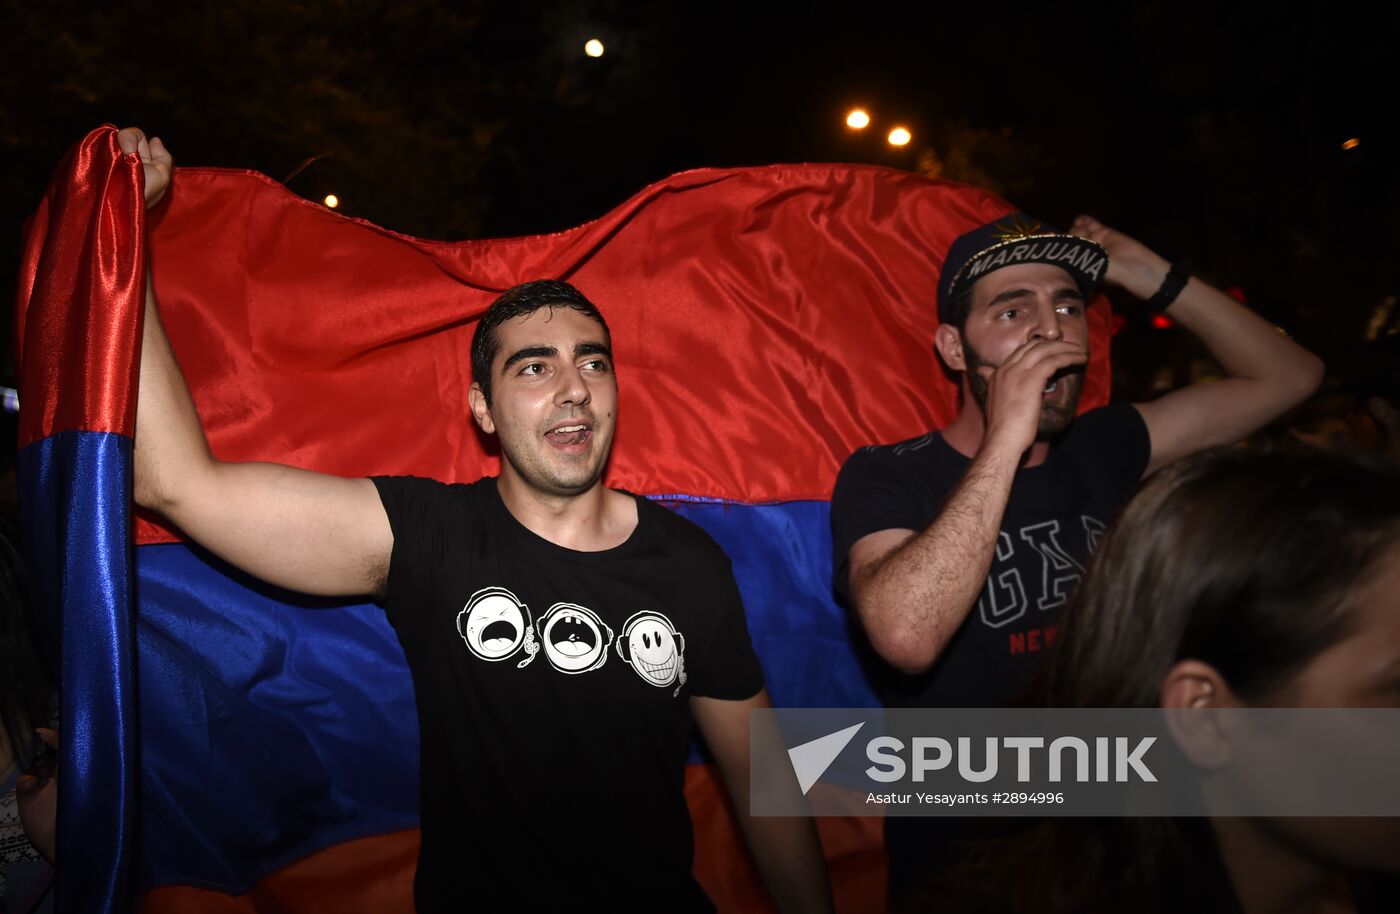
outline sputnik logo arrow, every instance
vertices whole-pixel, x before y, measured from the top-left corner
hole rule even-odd
[[[863,722],[791,748],[788,753],[804,797],[810,789],[825,772],[864,725]]]

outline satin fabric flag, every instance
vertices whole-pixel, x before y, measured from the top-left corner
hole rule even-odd
[[[137,813],[135,690],[132,611],[130,475],[146,246],[140,165],[122,158],[113,131],[96,131],[71,150],[60,164],[51,187],[28,226],[17,299],[15,335],[22,401],[17,472],[25,546],[50,664],[58,672],[62,748],[57,769],[63,799],[58,806],[56,910],[61,913],[129,910],[133,899],[132,865]]]
[[[152,214],[151,258],[164,321],[216,455],[228,460],[271,460],[343,475],[409,473],[458,482],[497,472],[493,443],[475,431],[466,405],[473,324],[499,292],[530,278],[568,279],[598,304],[611,325],[620,389],[620,421],[607,482],[671,504],[709,530],[732,557],[770,690],[779,705],[860,706],[876,703],[846,618],[832,597],[828,498],[841,461],[858,446],[912,437],[952,419],[957,392],[932,355],[936,273],[952,238],[1013,208],[987,191],[868,165],[799,165],[686,172],[652,185],[597,221],[549,236],[450,243],[415,239],[331,212],[252,172],[180,168],[166,202]],[[410,897],[358,906],[354,879],[327,878],[315,858],[343,860],[346,874],[409,859],[417,808],[417,728],[411,686],[401,651],[380,608],[315,600],[266,587],[190,547],[155,517],[140,517],[136,561],[142,780],[142,887],[198,886],[150,893],[147,911],[227,903],[231,910],[386,910]],[[751,910],[754,884],[726,847],[738,843],[707,768],[696,764],[687,786],[697,821],[697,874],[723,910]],[[878,907],[878,822],[820,823],[843,911]],[[1084,409],[1108,398],[1108,307],[1102,298],[1089,308],[1092,346]],[[126,215],[127,263],[139,263],[139,193],[111,209]],[[129,368],[63,382],[134,392]],[[104,340],[89,336],[63,358],[106,365],[79,352]],[[112,335],[139,333],[139,306]]]

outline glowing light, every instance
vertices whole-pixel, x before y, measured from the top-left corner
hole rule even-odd
[[[848,113],[845,121],[848,127],[858,130],[863,129],[869,125],[870,121],[870,116],[864,109],[854,109]]]
[[[888,134],[888,141],[891,145],[901,147],[906,145],[911,141],[912,137],[910,131],[903,127],[896,127]]]
[[[1345,141],[1342,145],[1342,150],[1349,150],[1357,148],[1360,144],[1360,139],[1354,137]]]
[[[1170,318],[1164,314],[1153,314],[1150,321],[1153,328],[1160,330],[1164,330],[1169,329],[1175,326],[1175,322]]]
[[[334,209],[339,206],[339,198],[333,194],[328,194],[324,199],[324,205],[329,208]]]
[[[599,58],[606,52],[603,43],[599,40],[595,38],[587,41],[584,46],[584,51],[587,56],[594,58]]]

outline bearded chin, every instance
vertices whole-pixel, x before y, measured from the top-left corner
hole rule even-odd
[[[1043,409],[1038,422],[1036,438],[1038,442],[1050,441],[1056,438],[1064,432],[1073,420],[1074,413],[1073,408],[1075,404],[1071,403],[1069,410],[1062,410],[1058,407]]]
[[[1058,406],[1042,408],[1037,427],[1036,440],[1040,442],[1049,441],[1063,434],[1073,420],[1082,391],[1084,374],[1077,372],[1073,372],[1060,376],[1059,383],[1071,385],[1068,401],[1063,408]],[[986,380],[977,369],[984,365],[995,368],[964,341],[964,349],[968,367],[966,374],[973,399],[977,404],[985,421],[989,388]]]

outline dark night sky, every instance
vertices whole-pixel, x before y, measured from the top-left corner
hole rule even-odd
[[[347,212],[408,233],[441,238],[486,237],[558,230],[599,215],[648,183],[683,168],[841,159],[910,168],[941,162],[942,175],[987,184],[1028,210],[1059,223],[1088,210],[1220,282],[1246,288],[1250,303],[1340,364],[1360,345],[1362,328],[1384,296],[1400,292],[1394,256],[1400,219],[1400,167],[1392,100],[1396,14],[1338,2],[1286,14],[1282,5],[1094,4],[655,4],[579,2],[433,4],[414,0],[277,0],[188,7],[141,2],[93,6],[59,2],[33,8],[5,0],[5,53],[15,77],[3,87],[4,220],[13,227],[34,206],[61,151],[101,122],[137,123],[166,137],[179,163],[255,168],[282,180],[309,156],[325,155],[291,180],[292,190],[316,199],[334,190]],[[844,129],[844,112],[859,103],[876,119],[863,136]],[[911,128],[915,140],[903,151],[885,145],[883,135],[895,121]],[[582,55],[583,41],[596,35],[609,49],[598,61]],[[5,248],[5,280],[13,281],[14,245]]]

